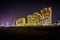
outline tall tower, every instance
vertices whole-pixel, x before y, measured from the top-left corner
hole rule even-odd
[[[41,21],[42,20],[41,22],[43,26],[44,23],[44,25],[48,25],[52,23],[52,11],[51,7],[47,8],[46,8],[41,11],[42,17]]]

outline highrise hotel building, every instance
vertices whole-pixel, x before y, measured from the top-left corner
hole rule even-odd
[[[46,8],[42,10],[41,11],[41,16],[42,14],[41,20],[41,24],[44,25],[48,25],[52,23],[52,11],[51,7],[47,8]]]

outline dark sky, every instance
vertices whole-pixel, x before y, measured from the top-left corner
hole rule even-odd
[[[53,13],[53,19],[58,19],[59,21],[60,17],[60,7],[59,9],[60,5],[59,3],[60,3],[58,0],[53,0],[55,1],[49,0],[47,1],[45,0],[46,1],[42,0],[38,1],[40,0],[30,0],[26,1],[28,0],[24,0],[16,1],[18,0],[13,1],[9,1],[5,0],[6,1],[0,1],[0,23],[4,23],[3,22],[5,23],[7,21],[12,22],[19,18],[24,17],[25,17],[30,14],[32,14],[34,11],[41,12],[39,11],[47,7],[52,7]]]

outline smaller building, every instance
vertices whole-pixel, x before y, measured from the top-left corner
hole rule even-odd
[[[21,19],[17,19],[16,22],[16,26],[24,26],[25,24],[25,20],[26,22],[25,18],[19,18]]]

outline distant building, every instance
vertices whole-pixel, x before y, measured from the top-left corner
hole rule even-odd
[[[16,22],[16,26],[24,26],[25,24],[25,20],[26,22],[25,18],[19,18],[21,19],[17,19]]]
[[[60,25],[60,23],[55,24],[58,25]]]
[[[10,27],[10,26],[9,22],[6,22],[6,27]]]
[[[5,26],[5,24],[3,22],[1,26]]]

